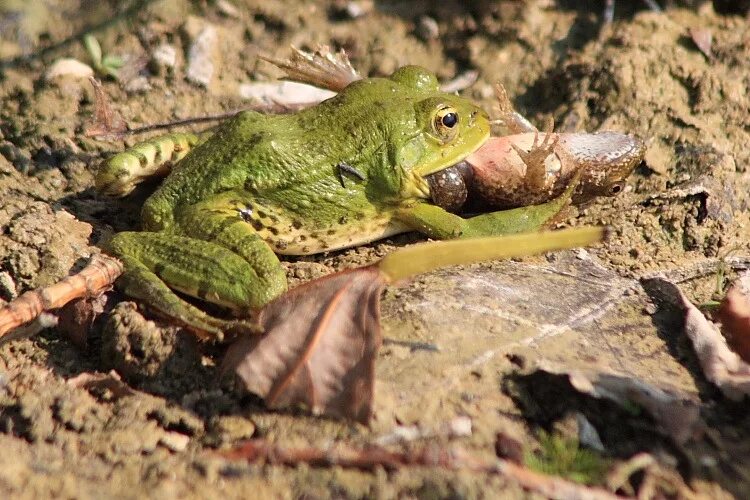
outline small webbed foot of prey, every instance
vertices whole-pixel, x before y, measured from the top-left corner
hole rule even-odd
[[[530,132],[536,132],[537,128],[532,125],[526,118],[515,110],[509,98],[506,90],[502,84],[496,83],[494,88],[497,101],[497,105],[499,113],[499,118],[495,121],[505,126],[511,134],[518,134]]]
[[[538,190],[543,189],[546,183],[547,172],[546,163],[547,158],[552,154],[559,141],[559,136],[553,133],[554,122],[551,116],[547,121],[545,128],[545,137],[540,143],[539,138],[539,132],[535,131],[534,139],[530,150],[526,151],[515,144],[511,142],[512,147],[526,166],[526,183],[530,188]]]

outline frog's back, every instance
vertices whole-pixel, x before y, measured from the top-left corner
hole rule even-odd
[[[300,135],[294,121],[283,115],[274,116],[244,111],[221,125],[210,139],[199,146],[183,159],[155,193],[146,201],[143,211],[143,222],[146,229],[161,230],[173,224],[173,212],[180,206],[189,205],[205,199],[215,194],[232,190],[243,190],[255,195],[277,189],[298,182],[305,182],[304,178],[312,173],[307,166],[323,154],[318,148],[300,143]]]
[[[392,131],[414,128],[414,116],[408,110],[419,95],[391,80],[374,78],[353,83],[334,98],[295,114],[285,115],[264,115],[254,112],[243,112],[220,126],[211,138],[191,152],[144,205],[143,224],[148,230],[162,230],[173,225],[175,210],[180,206],[189,205],[225,191],[241,190],[254,199],[269,196],[277,203],[285,204],[284,195],[274,195],[292,188],[315,192],[317,187],[330,197],[331,182],[336,176],[335,166],[341,162],[354,162],[364,175]]]

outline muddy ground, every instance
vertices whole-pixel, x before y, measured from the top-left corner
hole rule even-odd
[[[750,164],[750,28],[741,2],[672,2],[664,13],[650,12],[639,2],[617,1],[614,24],[602,26],[603,2],[529,1],[424,2],[130,1],[52,0],[33,2],[3,0],[0,11],[0,302],[55,281],[80,268],[109,234],[138,226],[138,209],[149,188],[123,200],[108,200],[92,191],[92,178],[101,159],[146,136],[106,143],[82,136],[94,108],[88,80],[70,75],[48,81],[43,76],[56,59],[69,56],[91,64],[80,42],[55,45],[92,27],[104,51],[127,59],[118,81],[104,78],[104,89],[131,126],[234,110],[248,104],[240,96],[240,84],[275,79],[280,72],[255,57],[260,53],[285,57],[290,44],[306,49],[321,43],[345,49],[362,74],[383,75],[406,63],[424,65],[445,81],[468,69],[478,69],[480,79],[464,93],[493,110],[492,82],[503,82],[519,109],[537,124],[550,113],[561,131],[617,130],[638,135],[648,143],[646,162],[633,174],[624,193],[570,213],[565,225],[608,224],[614,231],[608,243],[582,252],[438,271],[384,292],[382,333],[390,339],[431,344],[439,350],[415,350],[396,343],[386,344],[378,357],[374,422],[368,427],[293,413],[266,411],[257,399],[238,395],[215,379],[222,348],[200,345],[184,332],[113,291],[107,295],[106,313],[91,327],[86,347],[76,347],[55,328],[0,346],[0,496],[20,498],[366,497],[407,498],[525,496],[523,489],[500,476],[429,468],[360,472],[339,468],[281,467],[228,462],[213,453],[250,437],[263,437],[283,446],[326,446],[338,441],[362,446],[410,425],[429,437],[392,445],[395,450],[427,442],[462,448],[486,460],[494,456],[497,433],[512,435],[533,451],[542,431],[569,433],[570,414],[583,413],[599,432],[607,460],[620,460],[648,450],[701,495],[744,497],[750,490],[750,427],[747,403],[729,403],[701,374],[677,312],[654,301],[638,279],[660,272],[672,273],[697,304],[717,297],[717,277],[733,278],[733,270],[720,259],[749,256],[748,171]],[[666,390],[698,409],[707,429],[682,441],[646,417],[579,394],[562,377],[533,371],[541,361],[571,368],[607,368]],[[376,260],[391,249],[422,239],[407,235],[369,246],[285,263],[291,284]],[[215,72],[206,87],[185,81],[187,49],[196,30],[208,23],[216,28]],[[114,370],[137,392],[88,390],[67,382],[81,373]],[[713,36],[710,54],[700,52],[689,30],[705,30]],[[173,67],[153,55],[165,44],[175,49]],[[457,417],[469,417],[471,432],[450,430]]]

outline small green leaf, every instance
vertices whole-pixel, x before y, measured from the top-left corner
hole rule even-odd
[[[551,475],[557,475],[578,483],[591,485],[596,484],[602,484],[610,465],[610,461],[593,451],[581,447],[578,440],[541,432],[539,436],[540,448],[536,453],[525,452],[524,463],[531,469]]]
[[[125,63],[122,57],[116,55],[108,54],[103,57],[102,62],[102,66],[106,68],[115,70],[123,67]]]
[[[100,69],[102,66],[102,50],[100,45],[97,39],[92,35],[88,34],[83,37],[83,43],[92,61],[93,65],[96,69]]]

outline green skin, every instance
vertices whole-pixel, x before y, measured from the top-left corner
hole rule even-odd
[[[349,247],[412,229],[439,239],[500,235],[536,230],[564,206],[570,193],[543,205],[485,214],[467,220],[432,204],[425,176],[455,164],[480,147],[489,138],[490,126],[487,113],[466,99],[439,91],[435,76],[420,68],[407,65],[387,78],[371,78],[352,83],[334,98],[295,114],[272,116],[245,111],[221,125],[213,136],[189,152],[142,208],[143,231],[118,233],[105,249],[125,262],[125,272],[120,282],[126,292],[212,339],[221,340],[225,331],[252,328],[242,320],[223,320],[209,315],[177,296],[172,289],[231,309],[238,317],[246,316],[287,290],[286,278],[276,254],[303,255]],[[109,162],[99,174],[100,180],[127,177]],[[458,122],[448,127],[444,115],[455,112]],[[354,168],[340,169],[341,162]]]

